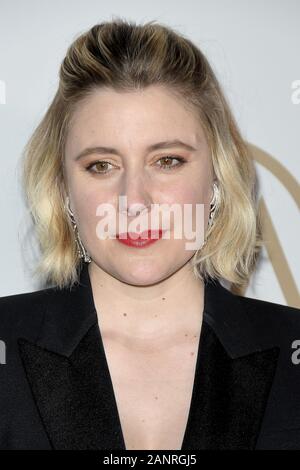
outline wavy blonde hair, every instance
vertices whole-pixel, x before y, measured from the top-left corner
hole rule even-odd
[[[138,25],[131,21],[117,18],[112,21],[98,24],[76,38],[68,49],[59,71],[59,85],[53,100],[41,121],[31,136],[24,150],[22,174],[28,208],[34,222],[41,253],[41,257],[35,272],[45,276],[46,281],[60,288],[77,283],[81,260],[78,255],[73,230],[64,208],[66,192],[63,165],[66,136],[72,115],[79,102],[99,87],[108,87],[120,91],[141,89],[154,84],[166,86],[180,97],[197,112],[209,144],[214,172],[219,185],[221,200],[212,226],[206,233],[207,243],[194,254],[193,261],[194,274],[200,278],[222,278],[239,286],[245,284],[254,268],[262,242],[262,231],[255,198],[255,173],[254,164],[243,139],[215,74],[203,53],[187,38],[163,24],[153,21]]]

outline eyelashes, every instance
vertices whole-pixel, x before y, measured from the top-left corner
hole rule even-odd
[[[171,166],[170,164],[164,165],[158,165],[158,167],[164,171],[173,171],[173,170],[178,168],[185,164],[186,162],[185,158],[178,156],[169,155],[167,156],[162,157],[156,161],[156,163],[162,161],[165,163],[168,162],[172,161],[172,162]],[[96,171],[91,168],[95,167],[97,165],[102,165],[102,170],[104,165],[110,165],[114,168],[113,164],[105,160],[101,160],[89,164],[86,168],[86,170],[92,173],[104,175],[110,173],[110,170],[104,169],[104,171]],[[175,160],[177,160],[177,164],[173,164]]]

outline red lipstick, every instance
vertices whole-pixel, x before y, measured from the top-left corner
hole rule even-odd
[[[143,248],[148,246],[159,240],[162,236],[163,230],[147,230],[139,234],[131,232],[124,233],[116,235],[118,241],[128,246],[139,248]]]

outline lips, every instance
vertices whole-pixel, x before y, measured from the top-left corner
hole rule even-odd
[[[160,238],[162,234],[162,230],[146,230],[140,233],[131,232],[123,233],[117,235],[117,238],[125,239],[138,240],[143,240],[156,239]]]
[[[162,236],[162,230],[147,230],[140,233],[129,232],[125,233],[117,234],[117,237],[118,241],[129,246],[142,247],[147,246],[159,240]]]

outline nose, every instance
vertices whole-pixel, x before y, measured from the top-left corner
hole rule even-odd
[[[124,213],[129,216],[137,216],[144,211],[150,207],[152,202],[151,193],[148,183],[145,177],[138,175],[133,176],[128,175],[124,176],[124,180],[119,193],[119,212]]]

